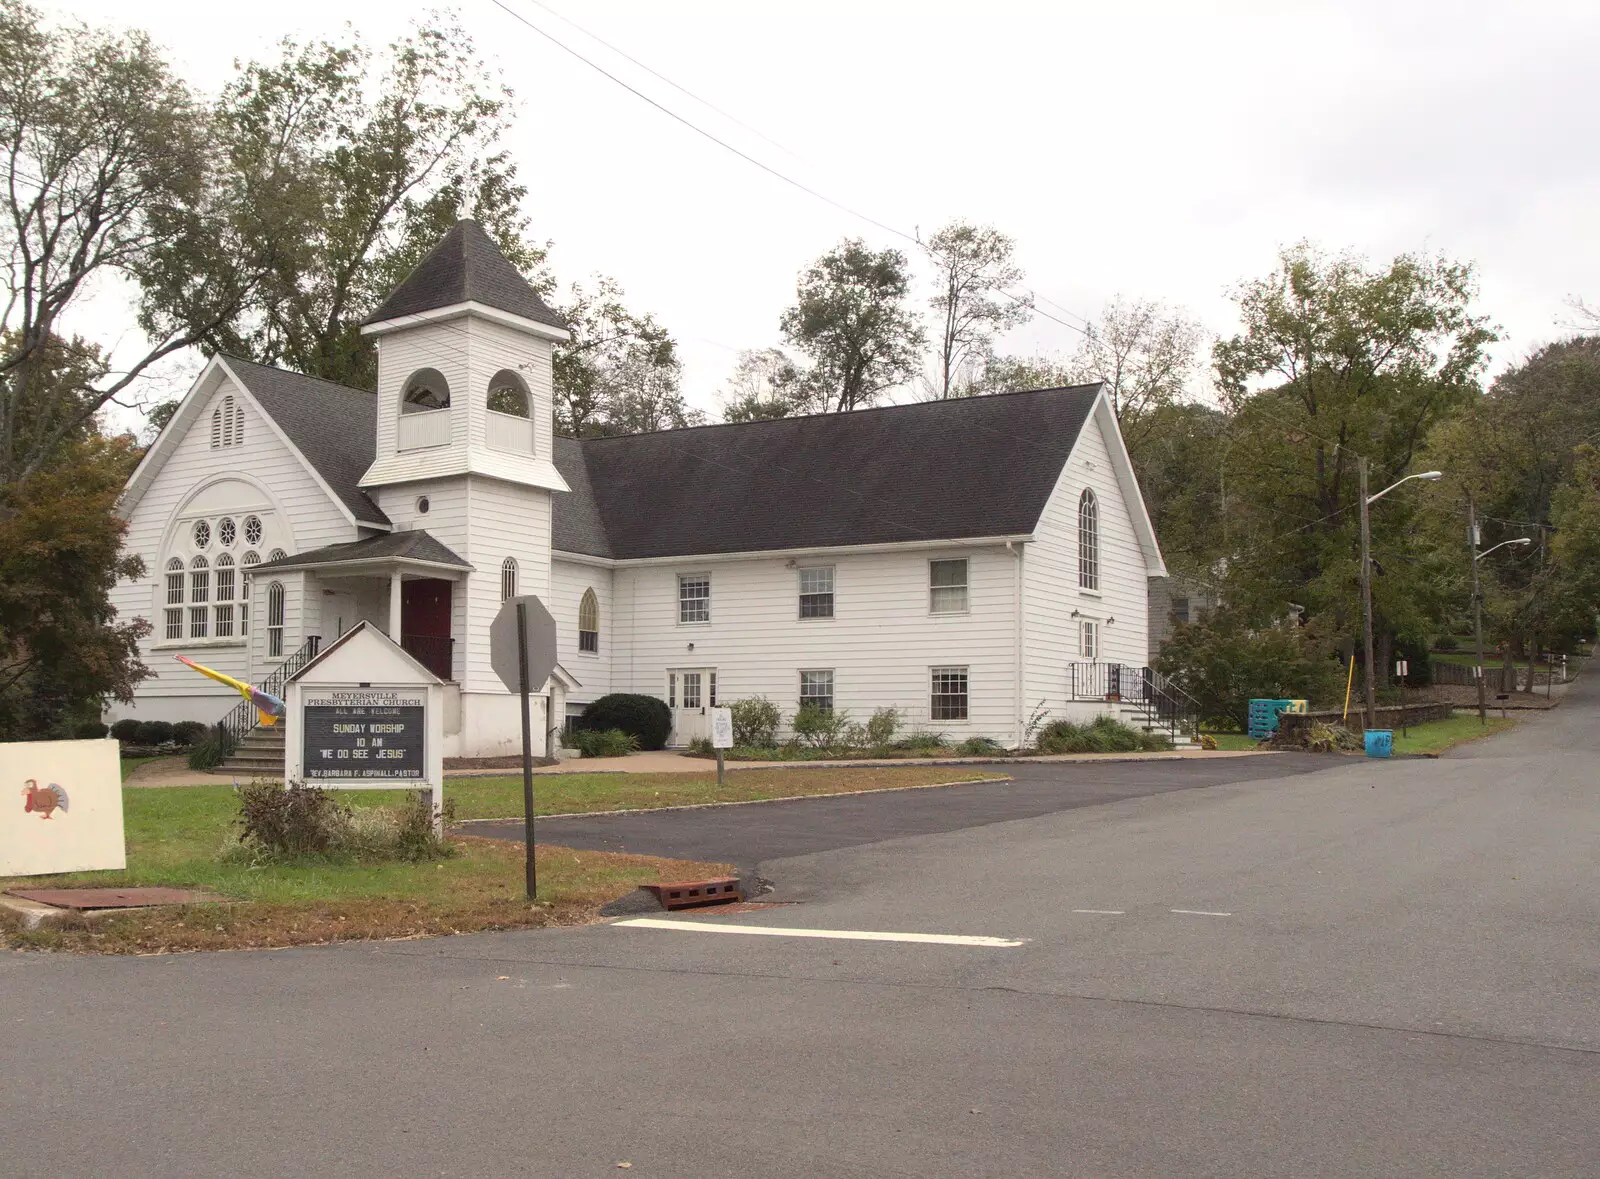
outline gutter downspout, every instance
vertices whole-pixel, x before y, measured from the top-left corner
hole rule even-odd
[[[1020,750],[1025,739],[1024,702],[1024,674],[1023,665],[1024,645],[1023,576],[1023,549],[1011,540],[1007,540],[1004,547],[1014,556],[1014,626],[1016,639],[1014,663],[1014,690],[1016,737],[1014,747]]]

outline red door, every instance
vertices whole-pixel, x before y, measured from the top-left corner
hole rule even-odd
[[[440,579],[418,579],[402,581],[401,646],[431,671],[445,680],[453,680],[453,659],[451,631],[452,611],[452,582]]]

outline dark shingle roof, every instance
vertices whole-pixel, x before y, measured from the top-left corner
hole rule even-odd
[[[557,493],[554,498],[552,530],[552,547],[558,551],[605,557],[613,556],[609,540],[590,481],[583,442],[559,436],[554,439],[554,464],[571,489],[570,493]]]
[[[1095,400],[1098,384],[762,422],[720,425],[631,436],[565,441],[556,458],[574,493],[555,498],[554,548],[624,559],[1023,534],[1032,532]]]
[[[252,575],[269,571],[351,561],[402,558],[450,565],[469,571],[472,566],[423,529],[381,534],[356,541],[332,545],[257,565],[250,570]]]
[[[363,323],[370,324],[473,301],[554,327],[565,328],[565,323],[551,310],[504,255],[476,221],[463,219],[455,225],[375,311]]]
[[[331,382],[225,355],[224,361],[359,522],[388,525],[390,521],[359,486],[359,481],[375,458],[376,395]]]

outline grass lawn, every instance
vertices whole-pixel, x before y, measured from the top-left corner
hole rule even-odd
[[[182,950],[255,948],[371,938],[408,937],[593,921],[599,907],[645,881],[691,878],[726,872],[723,866],[541,846],[536,849],[541,904],[531,907],[523,897],[523,850],[520,845],[456,836],[457,856],[440,862],[368,864],[333,862],[258,865],[222,861],[219,854],[236,839],[235,804],[231,786],[123,789],[129,867],[124,871],[0,879],[0,891],[14,887],[169,885],[211,890],[246,903],[181,906],[88,918],[66,918],[29,931],[0,910],[0,939],[12,947],[139,953]],[[365,793],[359,803],[377,801]]]
[[[536,775],[534,780],[536,814],[585,813],[868,791],[951,782],[1004,778],[1005,774],[948,766],[899,766],[813,769],[728,769],[723,787],[717,788],[715,770],[704,773],[615,773]],[[510,775],[446,779],[445,796],[458,820],[520,816],[522,812],[522,777]],[[398,792],[383,800],[398,800]]]
[[[1245,751],[1259,749],[1261,744],[1244,733],[1232,732],[1207,732],[1203,735],[1210,736],[1216,743],[1217,749],[1221,751]]]
[[[1398,728],[1394,730],[1394,752],[1413,754],[1440,753],[1456,745],[1507,730],[1518,722],[1514,719],[1489,716],[1483,725],[1475,713],[1461,713],[1448,720],[1410,726],[1408,736],[1402,736]]]

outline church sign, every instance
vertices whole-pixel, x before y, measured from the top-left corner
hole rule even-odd
[[[303,697],[303,771],[305,781],[324,779],[380,779],[422,782],[426,777],[425,752],[427,693],[402,689],[311,689]]]
[[[427,792],[438,830],[442,821],[444,683],[369,622],[361,621],[293,675],[286,686],[286,771],[288,779],[331,789],[413,789]]]

